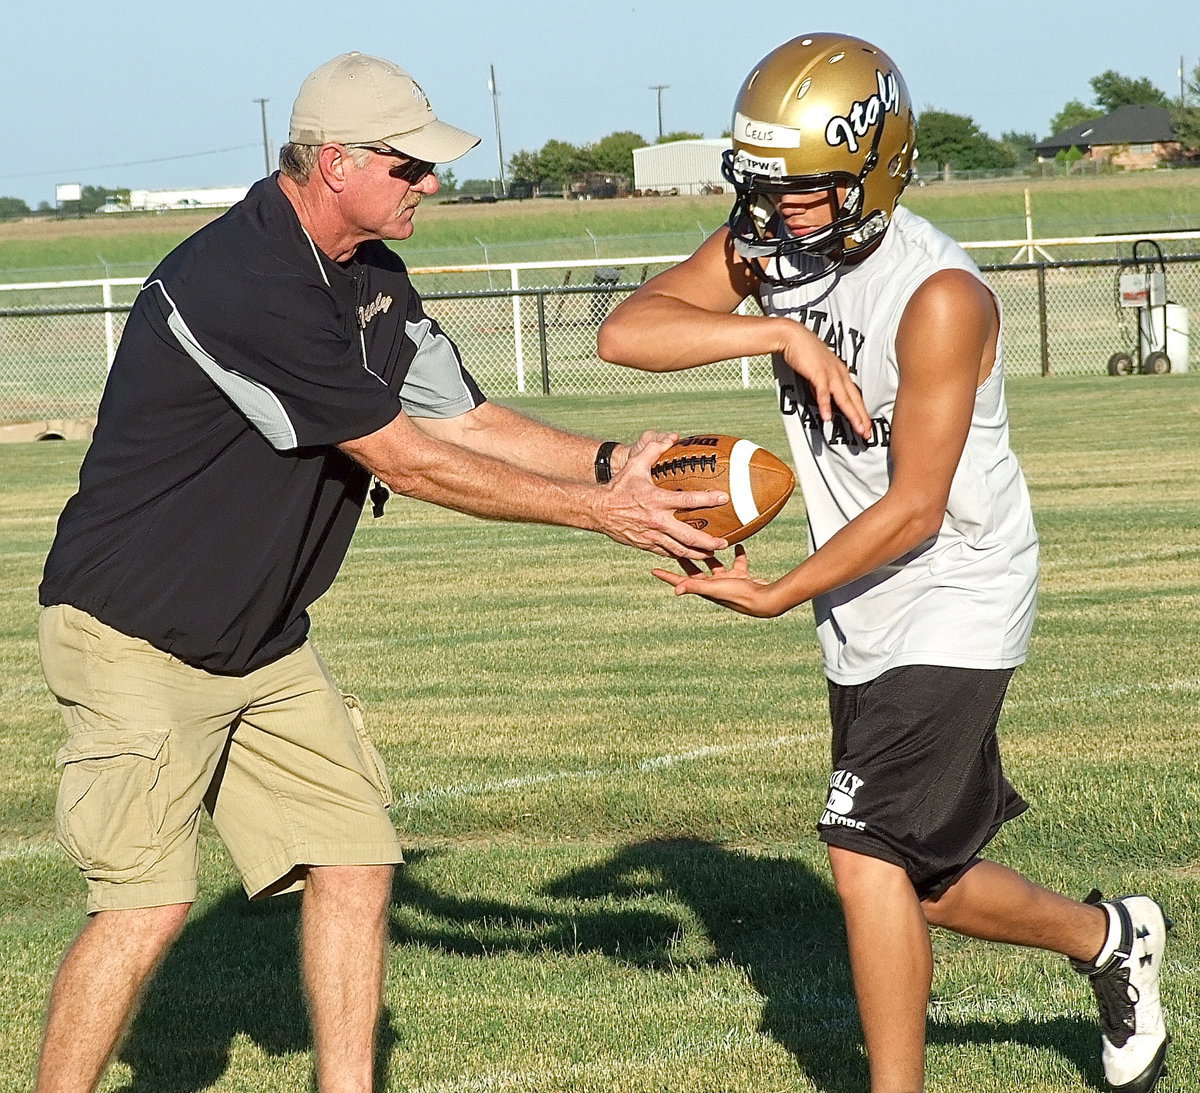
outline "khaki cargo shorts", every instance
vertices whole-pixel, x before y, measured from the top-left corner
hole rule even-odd
[[[364,732],[358,700],[342,694],[310,643],[245,677],[215,675],[189,665],[143,641],[123,635],[76,608],[60,604],[44,609],[38,629],[43,670],[67,723],[67,742],[57,755],[61,778],[55,817],[57,839],[88,880],[88,911],[158,906],[195,901],[201,808],[208,810],[251,896],[272,895],[302,887],[305,865],[388,865],[402,861],[399,840],[385,810],[393,801],[383,762]]]

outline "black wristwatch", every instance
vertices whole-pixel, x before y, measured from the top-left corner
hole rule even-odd
[[[610,482],[613,474],[612,465],[612,455],[619,442],[615,441],[604,441],[598,448],[595,456],[594,467],[596,482],[602,484]]]

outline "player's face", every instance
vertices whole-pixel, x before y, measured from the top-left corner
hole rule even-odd
[[[845,197],[845,189],[840,187],[833,190],[811,193],[773,195],[772,200],[779,215],[793,236],[803,236],[832,224]]]
[[[363,228],[380,239],[407,239],[414,231],[413,216],[422,199],[436,193],[439,187],[434,165],[385,150],[369,149],[371,154],[362,168],[349,159],[357,216]]]

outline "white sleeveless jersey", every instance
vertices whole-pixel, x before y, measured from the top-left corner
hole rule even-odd
[[[994,369],[977,391],[971,425],[939,533],[909,553],[854,582],[813,600],[827,676],[838,684],[860,684],[900,665],[922,664],[989,669],[1013,667],[1024,660],[1035,613],[1038,544],[1025,482],[1009,442],[1000,344]],[[774,363],[780,405],[808,514],[811,551],[884,495],[890,480],[890,431],[899,378],[895,346],[900,319],[915,290],[936,271],[960,268],[983,280],[975,264],[955,242],[921,218],[900,206],[879,248],[861,264],[815,285],[790,288],[762,284],[762,305],[765,313],[790,317],[814,331],[845,361],[857,381],[874,424],[872,438],[864,442],[840,417],[823,424],[801,381],[779,357]]]

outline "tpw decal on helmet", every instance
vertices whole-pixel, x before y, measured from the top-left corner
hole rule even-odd
[[[750,174],[758,175],[768,178],[782,178],[786,170],[786,163],[782,158],[774,157],[759,157],[751,156],[740,150],[733,159],[732,166],[734,172],[741,175]]]

